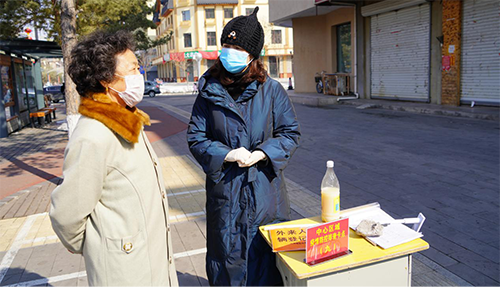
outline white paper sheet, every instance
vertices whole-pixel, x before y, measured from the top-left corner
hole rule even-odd
[[[374,244],[379,246],[384,249],[390,248],[410,241],[422,237],[423,234],[415,231],[406,225],[399,223],[393,223],[383,228],[383,235],[378,237],[366,237],[367,240]],[[345,217],[349,217],[349,227],[354,230],[356,230],[356,228],[362,220],[369,219],[378,222],[388,222],[394,220],[391,216],[381,209],[379,204],[375,204],[363,210],[358,210],[350,214],[346,214]]]

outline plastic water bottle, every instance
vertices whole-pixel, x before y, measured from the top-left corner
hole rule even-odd
[[[333,169],[334,165],[333,161],[329,160],[327,163],[327,170],[321,184],[321,196],[322,214],[322,218],[323,222],[330,222],[339,219],[340,215],[340,187],[338,179]]]

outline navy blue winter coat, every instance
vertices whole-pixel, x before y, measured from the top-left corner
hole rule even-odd
[[[280,83],[270,78],[263,84],[253,81],[235,102],[218,80],[206,73],[199,81],[199,94],[194,104],[187,134],[190,151],[202,167],[207,176],[206,181],[207,245],[206,268],[210,285],[273,285],[282,283],[281,277],[276,267],[275,255],[258,233],[259,226],[275,222],[290,220],[290,206],[284,180],[283,171],[298,145],[300,136],[299,126],[293,106],[286,92]],[[245,147],[248,151],[261,150],[266,154],[268,159],[246,168],[240,168],[236,162],[223,162],[228,152],[239,147]]]

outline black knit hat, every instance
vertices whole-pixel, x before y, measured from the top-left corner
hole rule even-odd
[[[262,27],[257,18],[257,13],[260,7],[256,7],[250,16],[238,16],[227,23],[223,30],[221,38],[221,45],[225,44],[236,45],[240,46],[256,59],[258,59],[264,43],[264,32]]]

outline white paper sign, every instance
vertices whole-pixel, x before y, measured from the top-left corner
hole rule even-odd
[[[455,51],[455,45],[449,45],[448,50],[449,54],[453,54]]]

